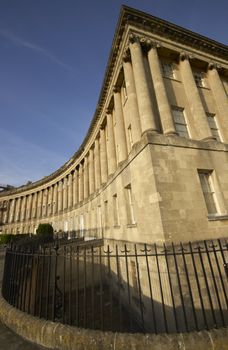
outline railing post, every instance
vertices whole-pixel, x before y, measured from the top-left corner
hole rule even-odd
[[[55,321],[56,313],[56,306],[57,308],[56,302],[56,298],[57,280],[57,271],[58,255],[58,251],[59,247],[58,242],[57,243],[54,247],[55,252],[54,263],[54,277],[53,292],[52,309],[52,321]]]

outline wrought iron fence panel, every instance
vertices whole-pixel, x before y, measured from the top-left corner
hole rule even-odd
[[[47,246],[35,252],[28,248],[18,247],[9,247],[6,252],[5,264],[2,291],[4,298],[12,305],[23,311],[38,317],[86,328],[126,332],[172,333],[223,327],[228,325],[228,245],[226,239],[207,241],[174,245],[121,244],[123,243],[102,246],[101,240],[92,243],[84,242],[63,245]]]

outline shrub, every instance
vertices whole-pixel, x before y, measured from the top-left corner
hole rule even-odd
[[[7,244],[11,242],[19,242],[19,241],[24,239],[30,235],[27,234],[0,234],[0,244]]]
[[[6,244],[10,243],[13,239],[13,236],[15,235],[9,234],[1,234],[0,237],[0,244]]]
[[[39,225],[36,231],[37,235],[41,240],[43,242],[49,242],[53,240],[54,232],[54,230],[51,224],[47,223],[48,224],[39,224]]]

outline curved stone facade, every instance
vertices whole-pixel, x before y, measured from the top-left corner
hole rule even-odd
[[[182,241],[226,236],[228,225],[228,111],[228,48],[221,44],[159,19],[123,6],[115,34],[102,89],[95,114],[83,144],[70,160],[54,173],[36,182],[0,193],[0,220],[3,233],[33,233],[40,222],[51,222],[56,231],[75,232],[80,236],[99,237],[128,241],[149,243],[162,240]]]

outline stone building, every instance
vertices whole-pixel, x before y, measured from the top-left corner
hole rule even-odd
[[[120,14],[97,107],[87,134],[79,150],[62,167],[52,174],[36,182],[0,193],[0,218],[3,233],[23,233],[34,232],[39,223],[50,222],[56,231],[75,232],[80,236],[112,239],[135,242],[182,241],[226,237],[228,229],[228,51],[227,46],[155,17],[127,7],[123,7]]]

